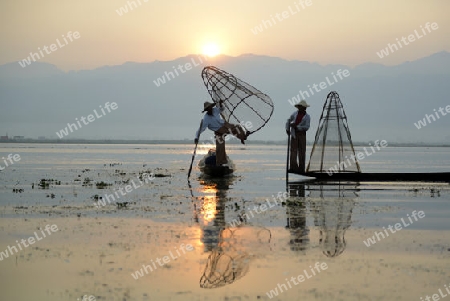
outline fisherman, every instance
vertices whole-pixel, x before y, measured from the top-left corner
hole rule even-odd
[[[248,133],[241,125],[237,125],[231,124],[227,122],[222,119],[220,114],[224,111],[223,101],[219,101],[219,107],[217,107],[215,103],[204,102],[204,110],[201,112],[207,112],[204,116],[201,125],[201,127],[197,130],[194,142],[197,144],[201,133],[207,128],[215,132],[216,150],[216,166],[227,166],[227,158],[225,150],[225,136],[230,133],[240,139],[242,144],[245,144],[245,140],[247,139]]]
[[[288,172],[300,174],[305,174],[306,148],[306,132],[310,127],[310,115],[306,112],[306,108],[310,106],[305,100],[301,100],[300,103],[296,104],[295,106],[298,110],[292,114],[289,118],[286,123],[286,132],[290,137],[291,141],[290,146],[290,159],[289,168]]]

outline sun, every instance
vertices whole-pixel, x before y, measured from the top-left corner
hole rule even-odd
[[[216,56],[220,54],[220,50],[217,44],[211,43],[204,45],[202,49],[202,53],[207,56],[212,57]]]

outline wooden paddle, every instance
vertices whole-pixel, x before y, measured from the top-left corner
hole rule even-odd
[[[286,183],[288,183],[289,165],[289,161],[290,157],[289,159],[290,151],[290,143],[291,139],[290,135],[291,135],[290,131],[294,129],[290,129],[288,133],[288,140],[287,153],[286,170]]]
[[[198,141],[195,145],[195,146],[191,162],[188,173],[188,181],[190,176],[192,169],[193,163],[196,153],[196,148],[197,150]],[[201,128],[202,127],[203,119],[202,118],[199,128],[199,132]]]

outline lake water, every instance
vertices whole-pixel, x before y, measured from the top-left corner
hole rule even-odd
[[[199,146],[189,184],[186,178],[193,150],[193,145],[105,145],[37,144],[0,144],[0,156],[5,157],[9,154],[20,154],[21,160],[5,168],[0,174],[0,205],[8,207],[28,207],[27,214],[36,215],[53,211],[60,215],[75,211],[79,214],[93,215],[103,211],[120,216],[142,214],[142,208],[152,219],[179,221],[192,218],[192,200],[200,200],[212,193],[208,189],[217,190],[226,197],[227,204],[248,208],[282,192],[299,190],[298,186],[286,187],[285,178],[286,146],[273,145],[227,145],[227,152],[237,167],[234,177],[221,181],[203,179],[196,165],[207,149]],[[427,210],[434,218],[417,226],[423,229],[450,228],[450,223],[445,223],[443,219],[448,215],[448,184],[403,183],[354,183],[350,185],[316,185],[307,183],[300,188],[302,195],[312,198],[337,198],[342,196],[342,191],[353,191],[352,199],[360,206],[398,207],[405,212],[411,209],[417,201],[424,201],[421,207]],[[450,148],[438,147],[386,147],[366,158],[359,163],[363,172],[441,172],[450,171]],[[110,206],[101,206],[100,210],[92,206],[96,202],[95,196],[111,195],[128,184],[135,183],[130,192],[125,195],[117,193]],[[357,219],[352,223],[367,227],[400,213],[382,209],[383,214]],[[144,172],[155,172],[169,177],[159,177],[140,186],[138,176]],[[284,219],[265,219],[258,216],[253,222],[265,224],[284,224]],[[40,179],[55,180],[45,189],[39,188]],[[115,208],[115,202],[130,202],[125,211]],[[98,189],[96,183],[112,184],[103,189]],[[284,208],[279,212],[272,210],[276,216],[284,216]],[[290,180],[301,179],[301,176],[292,175]],[[23,189],[22,193],[13,192],[14,189]],[[4,214],[11,216],[10,211],[5,209]],[[355,151],[363,151],[358,146]],[[231,219],[235,218],[231,212]],[[201,208],[202,204],[195,205]]]
[[[413,300],[435,292],[449,281],[450,235],[450,188],[448,183],[321,183],[297,181],[286,186],[285,175],[286,147],[273,145],[227,145],[228,154],[237,167],[234,176],[224,179],[203,178],[195,164],[208,150],[199,148],[190,182],[187,175],[194,145],[90,145],[38,144],[0,144],[0,158],[19,153],[21,159],[0,172],[0,252],[17,239],[28,236],[40,226],[54,222],[61,231],[37,246],[18,253],[17,259],[6,258],[2,268],[8,280],[0,285],[2,292],[12,300],[20,295],[20,300],[75,300],[81,296],[94,294],[100,300],[218,300],[269,299],[268,291],[286,283],[287,276],[298,275],[319,261],[328,264],[329,269],[282,294],[277,300],[377,300]],[[450,148],[424,147],[403,148],[387,147],[360,162],[363,172],[450,172]],[[129,276],[151,260],[179,247],[182,243],[195,245],[195,251],[137,280]],[[401,232],[375,241],[376,245],[367,246],[368,238],[397,225],[404,228]],[[48,269],[53,281],[40,276],[42,269]],[[141,177],[144,172],[156,176],[146,181]],[[290,180],[302,180],[300,176],[292,175]],[[66,279],[66,283],[57,283],[59,279]]]

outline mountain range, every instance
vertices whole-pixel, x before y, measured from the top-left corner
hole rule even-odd
[[[36,61],[23,68],[16,62],[0,65],[0,135],[19,135],[34,138],[40,136],[56,139],[61,130],[96,111],[101,116],[71,131],[61,139],[188,139],[192,140],[202,118],[203,102],[210,99],[201,77],[202,67],[212,65],[231,73],[254,86],[271,97],[275,105],[274,113],[268,124],[248,139],[267,140],[281,140],[286,138],[284,124],[289,115],[296,109],[291,105],[303,98],[312,106],[307,110],[311,116],[311,128],[307,136],[309,141],[313,141],[327,93],[337,91],[344,106],[353,140],[361,141],[384,140],[394,143],[450,143],[450,117],[443,114],[447,105],[450,113],[450,99],[446,93],[447,86],[450,82],[450,52],[440,52],[417,60],[394,66],[368,63],[352,67],[341,65],[321,65],[317,63],[250,54],[233,57],[222,55],[212,58],[196,55],[190,55],[170,61],[156,61],[148,63],[129,62],[115,66],[105,66],[95,69],[63,72],[54,65]],[[117,109],[108,111],[105,106],[107,102],[117,104]],[[211,139],[211,131],[202,134],[202,139]]]

